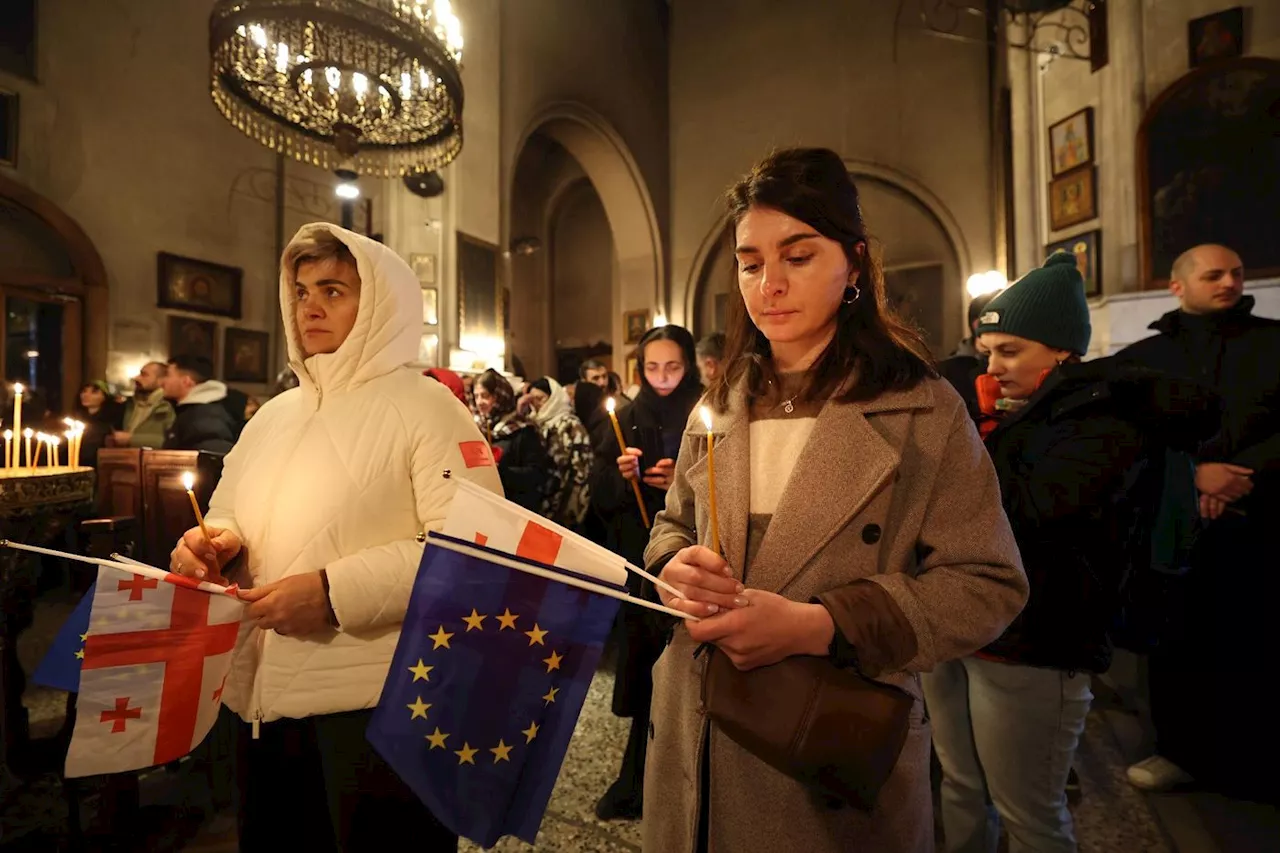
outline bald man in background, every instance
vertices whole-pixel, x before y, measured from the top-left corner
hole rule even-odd
[[[1280,572],[1280,322],[1252,315],[1255,299],[1244,293],[1244,265],[1237,253],[1225,246],[1207,243],[1186,251],[1172,265],[1170,288],[1181,304],[1149,327],[1159,333],[1123,349],[1116,357],[1197,381],[1219,394],[1223,406],[1221,432],[1197,454],[1195,478],[1203,524],[1185,581],[1185,598],[1173,620],[1176,627],[1150,657],[1150,691],[1157,754],[1128,768],[1129,782],[1146,790],[1161,791],[1192,780],[1227,794],[1265,801],[1280,800],[1280,736],[1268,711],[1249,698],[1268,687],[1280,649],[1277,608]]]

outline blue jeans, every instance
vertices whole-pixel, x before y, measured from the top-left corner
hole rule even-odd
[[[989,661],[971,657],[944,663],[922,677],[926,704],[933,726],[934,745],[942,767],[941,807],[947,850],[951,853],[995,853],[1002,820],[1009,836],[1009,853],[1036,851],[1075,853],[1077,845],[1065,794],[1065,784],[1092,699],[1089,674]]]

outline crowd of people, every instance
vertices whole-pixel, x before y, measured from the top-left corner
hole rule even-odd
[[[287,843],[359,851],[402,829],[433,849],[453,849],[455,841],[369,747],[362,734],[391,660],[422,548],[417,534],[441,526],[458,478],[467,478],[646,567],[667,589],[631,578],[633,592],[700,619],[683,623],[628,606],[616,620],[613,712],[632,721],[618,775],[596,803],[600,819],[642,819],[646,851],[934,849],[930,760],[941,764],[942,826],[949,851],[994,851],[1002,831],[1012,852],[1077,849],[1066,791],[1097,675],[1108,670],[1117,642],[1150,653],[1158,754],[1128,770],[1133,785],[1156,791],[1193,778],[1231,794],[1275,799],[1276,736],[1237,722],[1231,689],[1258,673],[1277,648],[1275,623],[1263,612],[1277,581],[1264,569],[1278,507],[1280,323],[1252,316],[1240,258],[1222,245],[1191,246],[1171,272],[1180,307],[1152,326],[1157,335],[1111,358],[1087,360],[1093,329],[1076,260],[1061,254],[970,311],[971,339],[951,358],[936,363],[918,331],[890,310],[855,186],[837,153],[798,148],[769,155],[727,193],[737,279],[723,334],[699,340],[676,324],[649,329],[636,349],[640,375],[622,380],[603,361],[584,361],[575,380],[414,369],[420,292],[411,270],[385,246],[327,223],[303,227],[281,258],[280,299],[295,386],[269,400],[252,418],[197,359],[144,367],[132,402],[119,408],[99,383],[82,388],[81,404],[101,443],[230,450],[207,518],[211,539],[194,528],[173,549],[172,571],[239,583],[256,631],[236,653],[224,700],[239,730],[241,848]],[[718,528],[711,530],[708,431],[715,435]],[[461,448],[483,438],[493,464],[461,458]]]

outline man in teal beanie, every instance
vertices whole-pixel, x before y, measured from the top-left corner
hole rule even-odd
[[[1067,351],[1081,357],[1087,352],[1091,336],[1090,314],[1084,293],[1084,283],[1073,254],[1058,252],[1048,258],[1043,266],[1028,273],[990,302],[980,317],[976,331],[978,336],[993,332],[1016,336],[1041,343],[1051,349]]]

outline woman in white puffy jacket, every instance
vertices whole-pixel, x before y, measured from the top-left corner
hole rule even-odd
[[[421,288],[409,267],[386,246],[330,224],[312,224],[301,228],[282,256],[280,298],[291,364],[301,383],[263,405],[228,456],[207,517],[212,544],[195,528],[186,533],[170,557],[173,572],[240,584],[253,630],[235,652],[221,700],[240,717],[240,849],[369,850],[383,837],[414,837],[425,850],[455,850],[457,838],[444,829],[368,745],[364,733],[388,671],[423,549],[418,534],[442,526],[459,477],[473,480],[500,494],[502,488],[486,444],[466,409],[442,386],[407,365],[416,357],[421,330]]]

